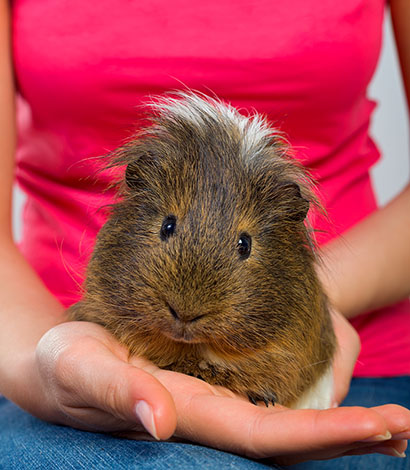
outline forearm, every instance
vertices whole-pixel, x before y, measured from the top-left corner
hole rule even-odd
[[[51,295],[11,241],[3,238],[0,244],[0,257],[1,261],[0,272],[0,322],[1,326],[0,331],[0,393],[17,400],[16,389],[21,374],[28,357],[34,354],[37,343],[46,331],[64,320],[64,310],[60,303]]]
[[[0,127],[1,131],[0,144],[0,326],[0,393],[13,397],[16,389],[19,375],[23,370],[19,367],[25,355],[32,354],[39,339],[45,332],[61,320],[63,308],[46,289],[35,273],[21,255],[13,242],[11,232],[11,198],[14,173],[14,156],[16,140],[14,85],[12,66],[10,38],[9,1],[0,0]]]
[[[12,185],[14,170],[14,156],[16,140],[15,98],[11,55],[9,9],[8,2],[4,0],[0,0],[0,128],[1,132],[0,137],[0,227],[3,232],[7,232],[11,237],[11,224],[10,226]]]
[[[320,276],[327,292],[334,306],[348,318],[353,317],[360,313],[382,307],[403,299],[410,295],[410,184],[403,192],[385,207],[374,213],[338,238],[324,246],[322,250],[323,262],[320,269]]]

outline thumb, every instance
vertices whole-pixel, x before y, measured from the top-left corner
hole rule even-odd
[[[354,328],[344,316],[338,312],[333,310],[332,313],[332,319],[337,340],[337,348],[333,365],[334,383],[334,394],[333,399],[335,404],[339,405],[348,393],[353,372],[360,349],[360,341],[359,336]]]
[[[86,348],[70,348],[64,374],[70,375],[70,396],[77,394],[73,408],[91,407],[106,413],[93,413],[93,422],[99,427],[108,428],[107,431],[113,431],[112,426],[107,419],[107,413],[117,421],[129,423],[128,429],[132,429],[138,421],[155,439],[167,439],[174,433],[177,419],[175,405],[170,393],[153,375],[143,369],[130,364],[119,358],[110,350],[96,341],[94,345],[88,344]]]

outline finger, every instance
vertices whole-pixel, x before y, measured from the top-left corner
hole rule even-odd
[[[61,384],[65,389],[66,400],[63,400],[75,420],[93,420],[93,425],[101,425],[103,430],[112,430],[113,420],[105,418],[107,414],[116,419],[132,425],[140,422],[149,433],[157,439],[166,439],[172,435],[176,426],[176,411],[172,397],[162,384],[146,371],[133,366],[114,355],[112,351],[93,338],[88,338],[87,343],[81,342],[72,345],[65,355],[59,376],[71,377],[69,381],[63,379]]]
[[[378,435],[386,434],[387,430],[385,419],[375,410],[363,408],[341,408],[325,410],[290,410],[280,407],[266,409],[257,407],[241,401],[228,398],[196,395],[184,403],[176,399],[179,418],[176,434],[187,439],[192,439],[211,446],[257,458],[285,455],[319,452],[324,449],[339,448]]]
[[[407,441],[403,440],[399,441],[389,441],[370,444],[365,442],[359,442],[343,446],[335,446],[330,448],[326,448],[298,454],[275,457],[273,460],[281,465],[291,465],[305,461],[314,460],[323,460],[336,458],[351,455],[364,455],[374,453],[378,453],[394,457],[405,457],[405,451],[407,447]]]
[[[370,447],[365,447],[361,448],[353,449],[345,453],[345,455],[361,455],[371,453],[380,453],[384,455],[388,455],[394,457],[398,457],[402,458],[406,457],[405,452],[407,448],[407,440],[402,440],[398,441],[389,441],[385,443],[377,444]]]
[[[338,344],[333,364],[334,388],[333,398],[335,405],[341,404],[348,392],[356,361],[360,351],[360,340],[358,334],[343,316],[338,312],[332,310],[332,319],[337,338]]]
[[[388,404],[371,408],[379,414],[385,419],[388,429],[393,436],[392,439],[408,439],[410,436],[410,423],[409,410],[401,406],[393,404]]]

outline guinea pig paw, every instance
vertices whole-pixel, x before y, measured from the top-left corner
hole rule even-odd
[[[265,405],[268,408],[270,403],[274,406],[277,401],[277,399],[276,395],[272,392],[271,392],[266,396],[251,392],[247,392],[247,396],[249,400],[252,404],[257,405],[261,400]]]

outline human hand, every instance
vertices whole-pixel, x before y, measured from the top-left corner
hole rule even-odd
[[[360,339],[358,334],[354,328],[344,316],[336,310],[332,308],[331,315],[334,329],[337,340],[337,347],[333,365],[334,388],[333,393],[333,405],[337,406],[341,403],[348,393],[351,380],[356,361],[360,351]]]
[[[36,356],[37,384],[33,384],[29,411],[45,419],[85,430],[112,432],[131,438],[141,438],[142,427],[134,411],[136,402],[144,399],[154,411],[150,422],[143,419],[146,429],[156,436],[164,440],[173,434],[174,438],[187,440],[256,458],[275,458],[282,463],[291,463],[307,459],[330,458],[351,453],[377,452],[380,442],[393,453],[405,451],[407,437],[410,430],[410,412],[398,406],[390,405],[372,409],[356,408],[342,408],[326,410],[291,410],[278,406],[268,408],[255,406],[224,388],[211,386],[203,381],[178,373],[160,369],[142,358],[128,358],[127,352],[103,327],[85,322],[71,322],[54,327],[40,341]],[[382,439],[382,435],[388,438],[388,431],[400,440]]]
[[[410,411],[395,405],[387,405],[370,409],[359,407],[347,407],[324,410],[293,410],[277,405],[267,408],[265,406],[257,407],[249,403],[247,399],[236,395],[223,387],[212,386],[198,379],[174,372],[160,369],[142,358],[130,358],[131,363],[142,368],[153,375],[170,391],[176,406],[178,422],[174,438],[191,441],[253,458],[268,458],[282,464],[290,464],[313,459],[327,459],[345,455],[378,452],[395,456],[404,452],[407,446],[406,439],[410,437]],[[140,434],[132,433],[122,434],[129,438],[141,438]]]
[[[173,434],[176,424],[176,412],[172,397],[153,375],[128,363],[128,352],[107,330],[96,324],[85,322],[69,322],[58,325],[47,332],[38,344],[35,356],[28,361],[31,367],[24,385],[27,390],[26,396],[18,404],[31,413],[45,420],[89,431],[112,432],[127,430],[148,430],[156,439],[166,439]]]

